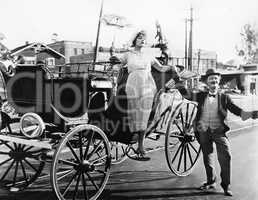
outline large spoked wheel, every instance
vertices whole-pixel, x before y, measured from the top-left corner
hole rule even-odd
[[[45,164],[45,162],[40,159],[42,151],[43,150],[32,146],[28,146],[11,142],[4,141],[0,141],[0,185],[12,191],[18,191],[24,189],[30,185],[31,183],[35,181],[42,171]]]
[[[112,158],[111,163],[115,165],[115,164],[119,164],[126,160],[128,158],[126,154],[127,147],[128,145],[118,142],[110,142],[111,144],[111,153],[112,157],[110,158]]]
[[[109,177],[110,173],[111,158],[109,142],[103,131],[92,125],[81,125],[76,127],[66,134],[58,146],[54,155],[51,171],[51,182],[58,199],[62,200],[69,199],[82,199],[93,200],[97,199],[104,189]]]
[[[166,133],[165,142],[165,150],[166,158],[168,165],[170,169],[175,175],[180,176],[185,176],[189,175],[192,171],[199,157],[200,153],[200,146],[195,136],[193,128],[193,121],[195,118],[197,110],[197,107],[195,103],[188,101],[184,101],[176,107],[169,121]]]

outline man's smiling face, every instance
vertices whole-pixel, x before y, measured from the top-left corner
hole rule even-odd
[[[222,78],[218,75],[209,75],[207,78],[207,84],[210,90],[213,91],[217,90],[219,88],[220,78]]]

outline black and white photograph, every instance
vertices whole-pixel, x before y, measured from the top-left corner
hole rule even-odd
[[[0,0],[1,9],[0,16],[0,200],[258,200],[258,0],[88,0]]]

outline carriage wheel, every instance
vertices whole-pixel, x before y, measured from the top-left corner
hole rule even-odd
[[[76,127],[66,134],[66,135],[61,141],[55,152],[52,163],[51,174],[51,182],[58,199],[62,200],[69,199],[84,199],[93,200],[97,199],[104,189],[109,177],[110,173],[111,156],[109,142],[103,131],[92,125],[81,125]]]
[[[0,141],[0,181],[0,185],[5,187],[11,191],[17,191],[21,190],[25,188],[35,181],[40,174],[43,169],[45,162],[40,159],[42,153],[42,149],[37,148],[32,146],[28,146],[11,142],[4,141]]]
[[[192,102],[183,102],[177,107],[172,115],[168,124],[165,141],[165,150],[166,158],[168,165],[170,169],[175,175],[180,176],[185,176],[189,175],[192,171],[199,157],[200,153],[200,146],[195,136],[193,129],[193,121],[195,118],[197,110],[196,104]]]
[[[128,145],[118,142],[111,142],[111,153],[112,157],[110,158],[112,158],[111,163],[114,164],[119,164],[124,161],[128,158],[126,154],[126,150]]]

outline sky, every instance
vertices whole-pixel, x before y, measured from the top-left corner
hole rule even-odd
[[[153,44],[156,31],[155,22],[159,21],[163,32],[169,43],[170,49],[184,49],[185,35],[185,18],[189,17],[190,13],[190,7],[193,6],[193,48],[217,52],[218,60],[224,62],[236,57],[235,45],[241,46],[240,33],[245,23],[249,23],[258,29],[258,0],[150,0],[104,0],[103,14],[114,14],[126,17],[127,21],[133,25],[129,28],[119,29],[102,24],[100,34],[100,46],[110,46],[114,37],[115,39],[115,46],[119,47],[128,42],[135,31],[142,29],[147,30],[148,36],[148,43]],[[89,41],[95,44],[101,0],[7,0],[0,0],[1,9],[0,16],[0,33],[4,34],[5,38],[2,42],[11,49],[26,43],[24,41],[50,43],[53,33],[58,33],[58,40]]]

